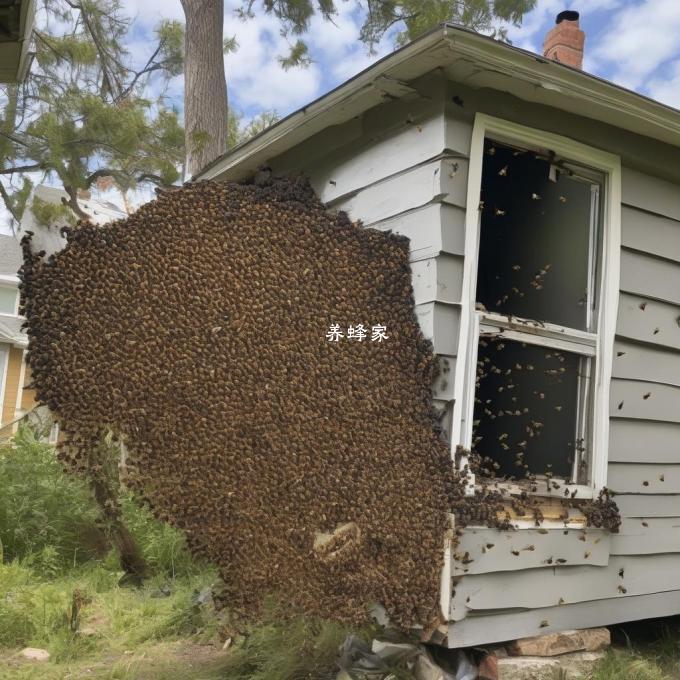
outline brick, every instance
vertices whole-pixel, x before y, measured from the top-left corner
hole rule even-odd
[[[507,649],[510,654],[516,656],[531,656],[550,657],[573,652],[582,651],[592,652],[606,649],[610,644],[611,640],[609,630],[605,628],[592,628],[594,629],[572,630],[564,631],[520,639],[508,644]]]

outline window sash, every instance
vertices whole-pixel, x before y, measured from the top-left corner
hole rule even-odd
[[[602,192],[598,197],[602,224],[602,233],[598,248],[602,255],[598,272],[597,339],[595,343],[595,356],[592,362],[591,383],[594,393],[592,419],[592,449],[589,461],[589,484],[577,488],[577,498],[593,497],[606,483],[609,434],[609,398],[619,291],[621,232],[621,157],[566,137],[480,113],[476,113],[472,132],[466,201],[463,284],[461,294],[461,320],[459,348],[455,378],[451,446],[451,456],[465,466],[468,461],[458,455],[458,445],[470,447],[472,419],[467,413],[474,400],[475,371],[480,318],[475,305],[480,233],[479,203],[485,138],[492,137],[502,143],[528,148],[549,149],[569,161],[594,169],[603,177]],[[470,478],[468,492],[474,492],[474,479]],[[560,493],[544,492],[542,496],[558,496]],[[474,361],[469,357],[474,350]],[[532,334],[543,336],[540,331]]]
[[[473,326],[473,341],[469,349],[466,403],[463,417],[465,438],[462,445],[470,451],[472,445],[476,373],[479,339],[486,335],[499,335],[508,340],[524,343],[579,355],[584,358],[585,376],[579,375],[577,398],[577,429],[575,433],[575,439],[584,439],[590,454],[588,462],[589,472],[592,465],[593,438],[591,418],[592,404],[594,397],[592,381],[596,371],[598,335],[592,333],[521,319],[511,318],[502,315],[476,311]],[[566,485],[573,491],[579,489],[577,497],[591,497],[591,487],[566,480],[554,478],[556,482]],[[515,488],[520,489],[521,482],[499,482],[499,486],[511,490]],[[572,480],[578,479],[579,458],[575,456],[572,471]],[[540,487],[536,495],[561,495],[548,493]],[[523,327],[522,331],[514,330],[515,326]]]
[[[508,339],[570,352],[587,356],[596,356],[598,340],[598,334],[565,327],[554,324],[541,322],[493,313],[476,311],[479,333],[485,334],[496,333],[501,334]]]

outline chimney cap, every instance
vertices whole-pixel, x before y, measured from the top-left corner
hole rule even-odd
[[[579,12],[574,10],[566,10],[559,13],[556,18],[556,24],[560,24],[563,21],[578,21],[580,16]]]

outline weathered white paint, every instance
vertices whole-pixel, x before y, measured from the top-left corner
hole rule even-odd
[[[680,349],[680,306],[648,299],[644,296],[628,294],[621,292],[617,325],[617,334],[622,337],[651,344]]]
[[[630,168],[623,168],[622,177],[622,197],[625,204],[680,221],[680,196],[677,185]]]
[[[680,221],[671,219],[643,210],[624,205],[622,209],[622,245],[627,248],[637,250],[680,262]]]
[[[651,382],[645,382],[637,380],[612,379],[610,405],[612,417],[620,417],[673,422],[680,422],[680,388]]]
[[[457,648],[517,639],[517,638],[567,630],[610,625],[621,622],[674,615],[680,612],[680,590],[621,598],[616,598],[542,608],[516,611],[504,611],[482,616],[469,616],[461,621],[452,623],[449,627],[448,645]]]
[[[410,209],[436,202],[446,202],[459,206],[463,205],[467,174],[467,160],[452,158],[445,158],[432,161],[406,169],[394,175],[327,203],[330,207],[347,212],[351,219],[359,219],[368,224],[383,220]]]
[[[664,350],[654,346],[622,341],[617,341],[614,348],[613,377],[648,381],[671,385],[680,386],[680,352],[673,350]],[[656,326],[652,332],[657,331]]]
[[[617,494],[614,499],[623,517],[680,517],[680,495],[650,495],[628,494]]]
[[[585,564],[604,565],[608,564],[610,535],[607,531],[596,529],[589,530],[560,528],[548,529],[523,529],[515,531],[501,531],[484,527],[476,528],[467,527],[464,532],[455,551],[454,576],[495,572],[516,571],[537,568],[550,568],[564,564],[573,565]]]
[[[675,553],[680,553],[680,518],[628,518],[624,519],[619,533],[612,536],[610,551],[612,555],[645,555]],[[652,581],[648,585],[648,592],[655,592],[657,584]]]
[[[414,296],[416,304],[427,302],[438,301],[459,304],[462,281],[463,257],[445,254],[441,254],[437,257],[411,263],[412,280],[414,291]]]
[[[624,598],[656,592],[680,590],[680,553],[650,556],[636,555],[610,557],[609,564],[602,566],[565,566],[546,569],[472,575],[461,578],[455,585],[451,606],[452,620],[460,620],[472,612],[482,613],[486,611],[508,609],[538,608],[615,598]]]
[[[435,353],[452,356],[456,356],[458,344],[458,329],[460,313],[459,306],[436,302],[430,302],[416,305],[415,311],[424,336],[432,341]]]
[[[629,420],[622,418],[613,418],[610,422],[610,442],[609,463],[639,463],[643,461],[647,463],[665,463],[680,464],[680,424],[654,421]],[[680,517],[680,502],[677,509]]]
[[[618,493],[662,494],[667,493],[671,494],[680,493],[680,463],[676,464],[618,463],[609,464],[609,488]]]
[[[621,290],[648,299],[652,299],[676,304],[680,303],[680,267],[675,262],[624,248],[621,252]]]
[[[462,213],[455,209],[436,202],[422,207],[417,207],[390,218],[367,225],[381,231],[388,231],[405,236],[410,239],[410,261],[414,262],[435,257],[441,252],[462,255],[462,250],[459,246],[459,241],[462,241],[462,218],[456,219]]]

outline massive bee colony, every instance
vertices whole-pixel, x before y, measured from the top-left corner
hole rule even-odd
[[[186,531],[191,550],[221,566],[227,606],[245,616],[255,616],[270,592],[295,609],[327,618],[355,621],[365,618],[369,603],[382,603],[398,625],[426,624],[435,616],[448,513],[461,493],[431,405],[431,386],[437,370],[430,343],[424,339],[414,315],[407,239],[352,225],[344,215],[330,216],[303,179],[276,179],[264,184],[198,183],[165,193],[126,219],[99,228],[84,222],[66,232],[67,246],[55,255],[31,254],[30,237],[25,238],[21,290],[29,340],[28,356],[38,399],[55,413],[64,434],[58,453],[69,469],[83,472],[92,449],[110,432],[124,444],[127,481],[149,504],[157,516]],[[330,342],[324,337],[331,323],[344,328],[356,323],[386,325],[388,340]]]

